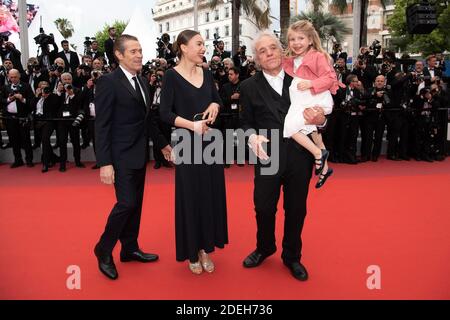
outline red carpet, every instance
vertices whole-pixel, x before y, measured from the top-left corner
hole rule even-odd
[[[278,252],[258,268],[249,270],[242,267],[242,259],[255,248],[255,222],[252,203],[252,167],[233,167],[226,171],[229,215],[229,232],[230,244],[223,250],[217,250],[212,256],[217,268],[216,273],[197,276],[190,273],[186,263],[176,263],[175,258],[173,169],[152,170],[148,172],[140,239],[142,249],[160,254],[160,261],[154,264],[122,263],[118,261],[118,246],[114,254],[120,277],[117,282],[110,281],[100,274],[92,250],[101,232],[114,200],[113,188],[99,184],[98,171],[70,167],[64,175],[53,168],[48,174],[40,174],[40,167],[11,169],[6,164],[0,165],[0,299],[450,299],[450,200],[450,159],[443,162],[428,163],[418,162],[391,162],[386,160],[354,166],[334,164],[335,174],[320,191],[311,188],[304,232],[303,262],[309,270],[310,279],[305,283],[294,280],[280,260],[283,214],[279,211],[277,227]],[[81,290],[67,290],[66,285],[66,270],[71,264],[81,267]],[[369,265],[378,265],[381,269],[381,290],[369,290],[365,284],[369,275],[366,270]]]

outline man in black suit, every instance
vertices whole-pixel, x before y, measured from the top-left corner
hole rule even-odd
[[[149,89],[147,81],[137,74],[142,70],[142,48],[137,38],[127,35],[122,35],[115,41],[114,52],[119,62],[119,67],[113,72],[99,78],[96,86],[95,107],[96,119],[95,123],[97,164],[100,168],[100,177],[102,182],[106,184],[114,184],[116,193],[117,202],[111,212],[104,232],[96,246],[94,251],[99,263],[99,270],[110,279],[117,279],[118,275],[111,252],[119,239],[122,245],[120,257],[121,262],[133,261],[150,262],[158,260],[157,254],[144,253],[139,249],[138,238],[145,181],[148,142],[147,131],[149,125],[153,141],[160,146],[166,159],[170,159],[171,148],[167,141],[158,131],[157,126],[149,114],[151,102],[149,96]]]
[[[20,81],[20,72],[16,69],[11,69],[8,74],[9,84],[3,88],[2,101],[3,111],[3,115],[10,118],[6,120],[6,127],[14,155],[15,160],[11,167],[12,168],[16,168],[24,165],[21,152],[21,148],[25,148],[27,167],[33,167],[33,155],[30,136],[30,122],[25,120],[31,114],[31,102],[33,95],[31,88],[28,84]]]
[[[104,53],[99,50],[98,47],[98,41],[93,41],[91,45],[91,49],[87,52],[87,55],[91,56],[93,61],[96,59],[100,59],[98,58],[104,59]]]
[[[6,58],[11,60],[13,64],[15,69],[19,70],[20,74],[24,73],[24,71],[21,60],[21,52],[15,48],[15,45],[11,42],[7,42],[4,44],[4,48],[1,48],[0,52],[3,62]]]
[[[114,46],[116,35],[116,30],[114,27],[110,27],[108,31],[109,33],[109,37],[104,43],[105,52],[108,59],[108,63],[114,70],[117,65],[116,56],[115,58],[114,51]]]
[[[437,65],[437,60],[435,55],[431,55],[427,57],[427,67],[424,67],[423,73],[425,78],[426,86],[430,87],[432,83],[436,83],[437,80],[442,79],[442,69],[438,68]]]
[[[279,145],[279,155],[271,154],[271,161],[279,158],[279,168],[277,173],[273,175],[265,175],[263,170],[267,167],[259,162],[255,167],[254,192],[254,201],[257,225],[257,247],[243,262],[244,267],[250,268],[259,266],[266,258],[275,253],[276,249],[275,240],[275,219],[281,186],[284,191],[284,199],[285,217],[282,259],[295,278],[302,281],[307,280],[308,274],[305,267],[300,263],[302,243],[301,234],[306,213],[306,203],[308,191],[314,160],[311,154],[293,140],[283,138],[283,132],[284,120],[290,106],[289,87],[293,78],[283,72],[281,63],[282,55],[282,48],[278,39],[271,33],[267,31],[257,36],[254,43],[256,62],[261,65],[262,71],[242,83],[240,89],[240,101],[242,106],[241,119],[241,124],[244,130],[254,129],[258,133],[250,135],[249,144],[252,151],[261,159],[268,159],[268,154],[271,150],[275,150],[275,144]],[[325,121],[323,109],[316,107],[305,110],[304,116],[307,123],[322,125]],[[262,134],[261,129],[269,130],[267,137]],[[263,147],[263,143],[267,143],[267,154]]]
[[[79,58],[77,53],[72,51],[70,51],[69,43],[67,40],[60,41],[62,46],[64,50],[58,53],[58,57],[62,58],[64,60],[65,64],[65,72],[69,72],[74,73],[80,64]]]

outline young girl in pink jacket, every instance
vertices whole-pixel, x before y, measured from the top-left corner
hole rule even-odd
[[[283,136],[292,138],[315,156],[315,174],[320,176],[315,188],[320,188],[334,171],[327,164],[327,159],[329,154],[315,125],[306,124],[302,114],[306,108],[321,107],[326,114],[330,114],[333,106],[333,101],[331,93],[335,94],[338,88],[338,83],[335,72],[332,66],[330,56],[322,49],[319,36],[310,21],[302,20],[291,25],[287,33],[288,45],[287,56],[283,62],[284,71],[294,78],[290,87],[290,95],[291,105],[285,120]],[[310,133],[313,141],[308,137]]]

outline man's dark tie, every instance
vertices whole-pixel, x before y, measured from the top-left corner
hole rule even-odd
[[[141,102],[145,105],[145,101],[143,97],[142,91],[141,90],[136,76],[132,77],[132,78],[135,84],[135,89],[139,98]]]

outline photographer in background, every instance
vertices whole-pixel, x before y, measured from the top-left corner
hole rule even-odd
[[[93,65],[92,58],[87,55],[83,57],[83,62],[76,70],[74,76],[73,83],[75,87],[79,88],[83,88],[91,77],[92,65]]]
[[[231,167],[226,162],[226,151],[227,139],[226,130],[231,129],[235,130],[240,128],[239,118],[240,108],[240,77],[239,75],[240,71],[238,67],[233,67],[228,70],[228,76],[229,82],[223,85],[219,93],[221,97],[224,107],[220,115],[220,120],[222,132],[224,138],[223,145],[223,154],[225,166],[227,168]],[[235,161],[237,155],[235,152]]]
[[[222,41],[217,33],[214,34],[214,39],[213,44],[214,46],[213,57],[216,56],[220,57],[220,60],[224,60],[226,58],[231,58],[231,52],[227,51],[225,51],[224,44],[224,42]]]
[[[11,60],[13,64],[15,69],[17,69],[23,75],[24,71],[21,61],[21,52],[15,48],[14,44],[11,42],[7,42],[9,41],[4,42],[5,38],[4,37],[0,37],[0,54],[3,61],[6,59],[10,59]]]
[[[30,134],[31,120],[30,122],[31,108],[30,108],[33,95],[32,90],[28,84],[20,81],[20,72],[16,69],[11,69],[8,74],[10,84],[9,84],[3,88],[2,100],[3,114],[6,117],[11,117],[11,119],[6,119],[6,127],[10,143],[13,149],[14,161],[10,168],[16,168],[24,165],[21,150],[22,146],[25,150],[25,155],[26,163],[28,167],[33,167],[33,153],[31,143]]]
[[[52,90],[52,92],[58,95],[61,95],[62,91],[58,91],[59,84],[61,83],[61,76],[64,72],[65,67],[64,62],[61,58],[57,58],[56,60],[55,58],[55,63],[49,67],[49,74],[50,86]]]
[[[73,73],[77,69],[80,64],[79,58],[77,53],[73,51],[70,50],[69,43],[67,40],[60,41],[62,46],[64,50],[58,53],[58,57],[62,58],[64,60],[65,64],[65,72],[69,72]]]
[[[437,67],[437,59],[435,55],[431,55],[426,58],[427,63],[426,68],[425,66],[423,72],[425,77],[430,77],[430,82],[426,84],[428,85],[426,86],[431,86],[431,84],[435,83],[439,85],[442,78],[442,71],[441,69]]]
[[[352,74],[347,76],[346,80],[347,88],[339,88],[337,92],[333,97],[335,108],[332,112],[336,112],[336,122],[335,126],[338,138],[335,142],[336,147],[333,156],[335,162],[342,162],[350,164],[356,164],[357,162],[356,158],[359,123],[359,114],[365,105],[364,98],[360,90],[357,89],[359,80],[356,75]]]
[[[84,113],[81,107],[80,92],[77,88],[74,88],[72,83],[73,81],[71,73],[65,73],[61,75],[61,82],[58,88],[58,92],[61,92],[61,99],[57,113],[57,117],[62,119],[57,122],[57,131],[60,150],[60,165],[59,172],[66,172],[67,150],[68,135],[70,135],[70,140],[73,146],[73,156],[75,161],[75,165],[80,168],[84,168],[85,167],[81,160],[80,133],[80,124],[84,117]]]
[[[92,57],[92,61],[93,60],[100,58],[104,59],[105,56],[104,53],[99,50],[98,46],[98,42],[99,41],[95,40],[93,41],[92,41],[90,50],[89,51],[88,50],[86,54]]]
[[[92,139],[93,142],[94,154],[96,150],[95,141],[95,116],[96,118],[95,109],[95,103],[96,85],[98,80],[103,74],[103,72],[99,70],[92,70],[90,79],[86,83],[81,93],[82,97],[81,98],[85,119],[84,123],[87,123],[88,134],[87,137],[83,136],[83,142],[85,143],[90,140],[85,139]],[[91,169],[99,169],[96,163]],[[97,58],[94,62],[99,60]]]
[[[240,46],[238,51],[233,57],[233,61],[235,66],[242,69],[242,68],[246,67],[242,65],[249,63],[247,62],[246,47],[245,45],[244,45],[242,46]]]
[[[364,88],[368,88],[372,87],[373,82],[374,82],[377,75],[377,71],[374,65],[369,63],[374,61],[368,53],[368,49],[363,47],[360,52],[363,52],[358,57],[354,68],[351,73],[356,75],[359,81],[363,83]]]
[[[166,60],[168,66],[171,67],[175,66],[175,58],[176,56],[173,50],[172,42],[171,44],[170,42],[170,38],[169,34],[165,33],[163,34],[162,34],[161,38],[157,38],[157,44],[158,58],[161,58]]]
[[[334,62],[337,63],[337,60],[341,58],[343,58],[346,62],[347,60],[348,55],[347,53],[342,51],[342,47],[340,43],[334,43],[333,46],[333,52],[330,56],[332,57]],[[345,77],[344,80],[341,82],[345,83]]]
[[[337,79],[340,82],[345,83],[347,77],[350,73],[350,72],[347,67],[346,63],[346,59],[342,57],[341,57],[337,59],[335,65],[334,63],[334,68],[336,73]]]
[[[171,141],[171,132],[172,130],[171,125],[161,121],[159,111],[160,104],[161,88],[165,70],[163,68],[159,68],[150,73],[150,78],[149,82],[150,88],[150,98],[152,102],[150,112],[150,117],[154,117],[154,120],[158,126],[160,132],[164,137],[167,141]],[[155,161],[154,169],[158,169],[162,166],[169,168],[173,167],[164,157],[160,149],[155,141],[153,141],[153,153]]]
[[[36,140],[36,135],[40,136],[42,140],[42,173],[48,172],[49,167],[53,166],[55,158],[58,158],[53,153],[51,145],[51,136],[56,127],[56,122],[46,120],[51,119],[56,117],[58,108],[59,107],[60,97],[52,93],[48,83],[49,82],[41,81],[36,89],[36,94],[32,101],[32,112],[34,120],[34,128],[35,142]]]
[[[365,127],[366,136],[364,145],[362,147],[362,154],[368,159],[370,158],[374,162],[378,161],[381,151],[382,141],[386,123],[384,114],[384,110],[391,107],[391,97],[390,87],[386,86],[385,82],[386,82],[385,76],[381,75],[378,75],[375,80],[374,87],[368,90],[368,100],[367,107],[364,113],[363,120]]]
[[[40,82],[44,81],[48,82],[49,81],[49,77],[48,72],[42,72],[41,66],[40,66],[38,61],[37,58],[32,57],[28,59],[27,68],[22,78],[23,81],[28,83],[32,90],[34,94]]]
[[[14,67],[12,61],[9,59],[4,59],[3,62],[3,66],[0,67],[0,88],[9,84],[9,80],[8,75],[9,71],[13,69]]]
[[[41,28],[41,33],[33,39],[38,44],[41,51],[40,55],[37,57],[42,70],[49,70],[50,66],[54,64],[54,62],[58,55],[58,47],[55,42],[53,34],[46,35]],[[51,52],[50,50],[50,45],[54,46]]]
[[[117,67],[117,62],[114,54],[114,50],[113,50],[116,37],[116,29],[113,27],[108,28],[109,37],[104,43],[105,53],[108,59],[108,63],[111,67],[112,71],[113,70]]]
[[[209,67],[214,79],[215,80],[219,83],[219,87],[222,87],[227,81],[228,83],[228,77],[226,72],[225,71],[225,67],[220,57],[218,56],[213,56],[210,62]]]
[[[415,67],[414,71],[410,73],[412,85],[412,87],[414,91],[416,96],[420,94],[420,90],[431,85],[431,78],[430,74],[426,75],[425,76],[424,69],[424,63],[420,60],[415,63]]]

